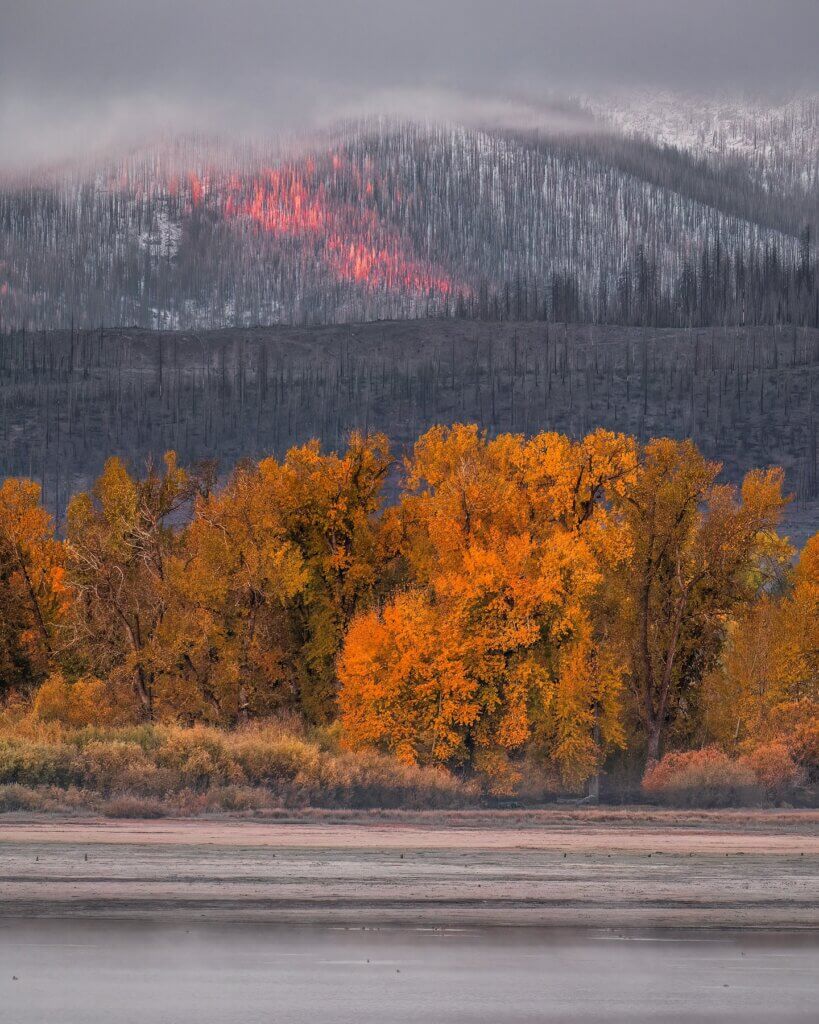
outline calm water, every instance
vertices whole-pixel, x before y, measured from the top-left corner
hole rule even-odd
[[[318,928],[293,929],[264,925],[171,925],[141,923],[0,920],[0,1020],[5,1024],[248,1024],[260,1022],[326,1024],[444,1024],[450,1022],[620,1021],[625,1022],[816,1022],[819,1016],[819,936],[689,934],[661,935],[504,929],[433,931],[404,928],[369,930]]]

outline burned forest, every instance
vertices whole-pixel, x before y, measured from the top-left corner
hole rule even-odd
[[[794,327],[681,329],[435,320],[340,326],[170,333],[130,330],[18,332],[4,336],[0,348],[0,476],[27,476],[41,483],[47,507],[59,522],[70,494],[94,480],[107,456],[118,453],[138,469],[173,448],[184,465],[213,458],[224,475],[241,459],[282,453],[316,436],[327,449],[341,448],[351,430],[386,432],[398,451],[434,422],[477,422],[491,435],[556,430],[577,438],[600,426],[645,440],[657,436],[691,437],[708,456],[723,461],[725,478],[736,482],[751,466],[782,465],[794,500],[789,513],[792,530],[800,537],[819,496],[817,449],[817,395],[819,391],[819,331]]]

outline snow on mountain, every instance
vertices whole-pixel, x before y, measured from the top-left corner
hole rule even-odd
[[[757,99],[723,96],[689,95],[660,90],[627,92],[603,98],[586,97],[583,104],[599,118],[630,137],[642,137],[664,146],[672,146],[701,158],[723,160],[732,158],[745,161],[755,179],[767,189],[798,188],[806,191],[819,189],[819,95],[796,96],[778,103]]]

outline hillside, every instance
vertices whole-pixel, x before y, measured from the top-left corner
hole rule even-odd
[[[293,323],[321,324],[434,316],[669,326],[734,324],[819,324],[815,250],[811,242],[812,207],[788,189],[770,189],[734,161],[706,160],[640,136],[599,131],[558,136],[372,121],[348,125],[283,153],[189,139],[27,179],[6,181],[0,189],[0,320],[5,330],[137,326],[159,329],[201,329]]]
[[[719,166],[729,161],[745,168],[750,177],[768,192],[782,195],[792,193],[811,198],[815,206],[819,180],[819,94],[792,96],[778,102],[734,95],[684,94],[668,90],[638,91],[613,93],[603,98],[588,98],[584,105],[599,118],[630,138],[645,138],[665,147],[672,147]]]
[[[43,483],[48,507],[59,516],[70,493],[91,483],[109,454],[122,454],[137,466],[173,447],[184,463],[215,457],[224,472],[242,458],[282,452],[315,436],[331,449],[341,445],[350,429],[387,432],[400,455],[403,446],[434,422],[476,421],[492,433],[552,429],[579,436],[600,426],[645,438],[661,435],[692,436],[708,455],[724,461],[726,478],[736,480],[749,468],[775,463],[786,467],[788,488],[797,496],[788,525],[798,539],[815,530],[819,492],[816,397],[819,392],[819,330],[785,328],[675,330],[522,323],[472,323],[461,320],[429,320],[318,328],[288,328],[171,333],[133,329],[15,334],[0,339],[0,475],[29,475]]]

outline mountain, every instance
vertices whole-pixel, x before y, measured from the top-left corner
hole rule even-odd
[[[673,147],[600,115],[589,131],[557,134],[371,121],[353,123],[279,151],[187,139],[0,185],[0,330],[132,326],[195,329],[287,323],[314,324],[433,316],[679,326],[719,324],[819,324],[819,287],[813,238],[814,210],[809,190],[764,181],[746,157]]]
[[[638,90],[585,99],[584,106],[591,114],[627,137],[648,139],[660,146],[673,148],[718,166],[733,164],[769,193],[784,195],[791,193],[813,204],[814,214],[819,195],[819,94],[792,96],[780,102],[745,97],[685,94],[664,90],[650,92]]]

